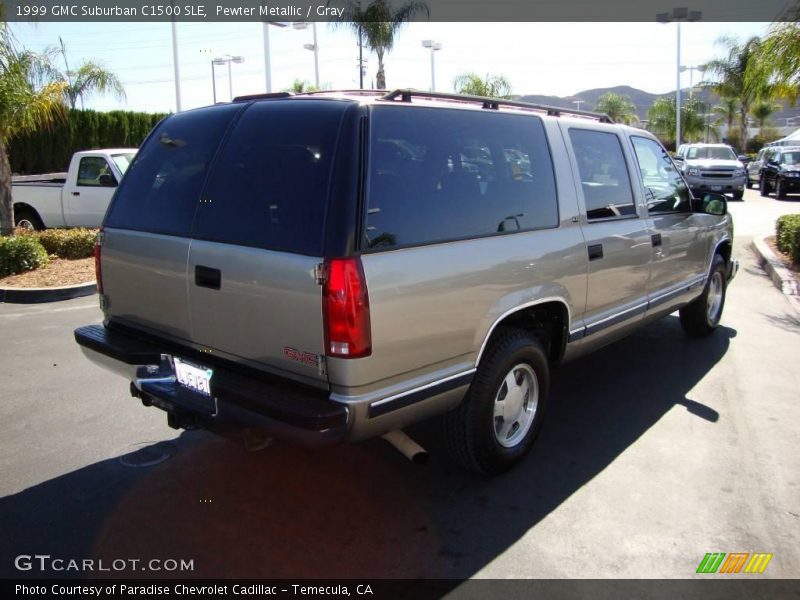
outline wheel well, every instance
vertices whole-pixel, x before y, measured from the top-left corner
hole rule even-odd
[[[729,261],[730,263],[732,252],[732,246],[730,240],[725,240],[718,245],[715,251],[716,254],[720,254],[728,265]]]
[[[24,203],[14,203],[13,208],[15,213],[21,211],[25,211],[39,218],[40,217],[36,209],[31,206]]]
[[[497,323],[491,335],[490,342],[504,330],[513,328],[528,331],[537,336],[542,342],[548,357],[551,361],[557,361],[562,358],[568,336],[568,309],[564,303],[557,301],[551,301],[520,309],[507,316]]]

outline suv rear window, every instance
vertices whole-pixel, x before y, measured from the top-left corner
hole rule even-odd
[[[105,223],[106,227],[127,229],[189,237],[197,204],[209,165],[228,126],[242,105],[225,105],[173,115],[161,122],[138,152],[116,193]]]
[[[406,246],[558,226],[558,210],[553,168],[541,120],[536,116],[504,113],[412,107],[379,107],[373,107],[370,131],[367,225],[365,234],[367,249]]]
[[[319,256],[323,251],[325,213],[332,174],[334,152],[343,115],[351,103],[332,100],[273,101],[252,103],[239,119],[216,162],[203,200],[200,204],[193,237],[211,241]]]

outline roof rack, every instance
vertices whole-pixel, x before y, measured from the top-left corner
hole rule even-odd
[[[413,97],[451,100],[460,102],[481,104],[483,109],[498,110],[500,106],[505,106],[545,112],[550,116],[572,115],[595,119],[604,123],[615,123],[610,117],[603,113],[564,108],[512,100],[450,93],[434,92],[406,89],[398,89],[383,96],[380,100],[410,102]]]
[[[232,102],[241,102],[262,99],[281,98],[290,97],[296,94],[289,92],[275,92],[273,93],[267,93],[257,94],[238,96],[233,98]]]

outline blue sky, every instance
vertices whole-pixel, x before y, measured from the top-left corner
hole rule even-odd
[[[430,54],[420,43],[428,38],[442,43],[443,49],[436,53],[436,86],[439,91],[451,91],[454,76],[466,71],[503,74],[511,80],[514,93],[568,96],[585,89],[625,84],[659,94],[675,89],[676,25],[652,23],[412,23],[402,30],[386,60],[387,86],[430,89]],[[87,59],[97,60],[119,75],[127,91],[127,101],[120,102],[108,97],[97,97],[87,102],[86,108],[155,111],[176,110],[172,62],[171,25],[167,23],[42,23],[35,25],[16,23],[10,26],[20,43],[38,51],[64,38],[71,66]],[[177,23],[183,110],[212,103],[211,58],[225,54],[242,55],[246,62],[232,65],[234,95],[265,92],[262,24],[255,23]],[[313,53],[302,46],[312,42],[312,31],[270,27],[273,90],[285,89],[295,78],[314,82]],[[320,81],[334,88],[358,87],[357,50],[354,36],[345,29],[334,30],[327,24],[318,22]],[[682,65],[697,65],[722,52],[714,43],[721,35],[747,36],[765,34],[767,23],[710,23],[702,22],[682,24]],[[228,100],[227,67],[217,67],[217,99]],[[367,86],[373,81],[378,59],[369,55]],[[684,74],[683,85],[689,86],[689,72]]]

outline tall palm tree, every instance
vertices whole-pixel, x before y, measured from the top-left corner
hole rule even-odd
[[[5,145],[9,139],[24,133],[49,127],[66,116],[66,109],[64,101],[67,84],[63,80],[51,81],[52,70],[47,57],[27,51],[17,51],[12,40],[4,36],[0,41],[0,235],[12,234],[14,221],[11,191],[11,168]]]
[[[58,78],[65,80],[67,84],[65,92],[70,108],[75,109],[78,99],[83,109],[84,98],[94,93],[110,94],[121,100],[125,99],[124,87],[118,77],[98,63],[93,61],[85,61],[76,70],[70,70],[65,46],[63,40],[59,37],[59,47],[48,52],[62,55],[66,69],[63,74],[58,72]]]
[[[722,46],[726,53],[723,57],[714,59],[706,63],[706,74],[710,74],[714,80],[706,84],[723,98],[737,100],[739,105],[739,115],[742,133],[741,146],[746,149],[747,137],[747,118],[754,103],[760,99],[768,99],[774,92],[767,79],[756,75],[758,58],[761,52],[762,41],[759,37],[753,36],[744,42],[732,37],[721,37],[717,43]]]
[[[665,140],[672,142],[675,138],[676,122],[676,105],[675,98],[670,96],[658,97],[648,110],[649,129]],[[696,97],[681,105],[682,131],[688,140],[698,139],[704,134],[706,126],[704,115],[705,104]]]
[[[739,110],[737,100],[733,98],[721,98],[721,104],[717,105],[712,108],[713,113],[717,115],[715,122],[716,125],[726,124],[728,132],[732,130]]]
[[[363,8],[360,0],[346,0],[341,8],[344,9],[339,21],[332,22],[333,27],[344,27],[349,29],[357,35],[360,45],[364,44],[377,55],[378,63],[378,70],[376,76],[376,86],[380,89],[386,89],[386,81],[384,59],[386,54],[392,50],[395,38],[400,29],[415,16],[423,14],[429,16],[428,5],[420,0],[410,0],[395,8],[391,0],[372,0]]]
[[[770,116],[781,109],[782,105],[769,101],[765,101],[763,100],[755,103],[751,110],[751,115],[758,125],[758,126],[761,131],[765,127]]]
[[[612,92],[608,92],[599,97],[595,106],[595,111],[601,112],[606,114],[615,122],[629,124],[633,124],[639,121],[636,112],[636,107],[631,101],[629,96],[618,94]]]
[[[777,94],[788,98],[793,106],[800,95],[800,25],[797,21],[800,15],[794,14],[794,22],[777,22],[773,23],[761,45],[760,50],[755,67],[748,76],[752,79],[773,81]]]
[[[474,73],[464,73],[459,75],[454,79],[453,84],[454,89],[457,93],[471,95],[486,97],[505,98],[510,98],[512,89],[510,81],[505,76],[498,74],[488,74],[483,78]]]

